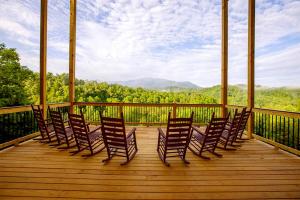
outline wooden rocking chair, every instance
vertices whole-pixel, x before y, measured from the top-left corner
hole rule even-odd
[[[90,125],[85,123],[84,117],[82,111],[80,111],[80,115],[76,114],[72,114],[68,113],[69,118],[69,122],[72,128],[78,150],[74,152],[70,152],[75,154],[82,151],[86,149],[90,149],[90,154],[86,155],[81,155],[85,157],[94,155],[100,152],[105,148],[101,131],[100,132],[101,126],[99,126],[92,130],[90,130],[89,126]]]
[[[101,123],[102,127],[102,132],[104,140],[105,145],[107,150],[108,158],[103,160],[102,162],[107,162],[112,159],[112,157],[115,155],[127,158],[125,162],[121,163],[121,165],[125,165],[126,164],[133,159],[138,150],[136,140],[136,133],[135,135],[136,128],[133,128],[127,135],[124,123],[123,113],[121,113],[121,118],[116,118],[106,117],[102,116],[102,113],[100,112]]]
[[[43,115],[43,110],[41,110],[39,105],[33,106],[35,105],[31,105],[34,116],[37,122],[38,126],[41,136],[41,138],[37,138],[36,140],[40,140],[40,142],[44,142],[49,143],[55,141],[55,137],[56,137],[52,123],[48,120],[44,120]],[[36,107],[38,108],[35,108]]]
[[[74,135],[71,127],[70,126],[65,126],[65,123],[67,123],[63,121],[62,116],[59,110],[57,111],[51,110],[49,106],[48,109],[51,119],[55,132],[57,138],[58,144],[59,145],[66,143],[67,144],[67,148],[74,147],[69,145],[72,144],[70,143],[74,142]],[[68,120],[67,122],[69,123]]]
[[[226,115],[228,116],[224,118],[216,118],[214,117],[215,113],[214,114],[213,112],[212,117],[210,122],[206,128],[205,132],[203,132],[198,128],[193,126],[192,128],[192,132],[191,137],[189,148],[193,153],[205,159],[209,159],[211,158],[202,155],[203,152],[207,151],[217,156],[218,157],[222,157],[222,155],[215,152],[215,150],[219,141],[221,135],[224,129],[230,115]]]
[[[171,114],[169,111],[168,120],[166,134],[161,128],[157,128],[159,133],[158,138],[157,151],[160,158],[164,163],[167,167],[171,165],[165,160],[169,157],[178,157],[178,156],[183,160],[185,164],[190,164],[188,163],[190,162],[185,159],[186,155],[186,151],[188,147],[190,138],[192,122],[193,122],[193,117],[194,113],[192,112],[190,117],[188,118],[171,118]]]
[[[227,125],[226,123],[225,127],[224,131],[223,131],[219,141],[219,144],[221,144],[223,149],[228,150],[237,150],[234,148],[228,148],[227,145],[231,145],[232,146],[235,139],[238,133],[241,123],[244,113],[246,109],[245,108],[241,111],[243,112],[238,112],[238,109],[236,109],[233,117],[232,120],[228,120]]]
[[[247,140],[247,139],[242,137],[245,129],[247,125],[247,121],[248,121],[250,114],[251,116],[252,109],[251,109],[247,111],[245,107],[244,115],[243,115],[241,120],[239,129],[236,136],[234,140],[234,142],[237,142],[237,140]]]

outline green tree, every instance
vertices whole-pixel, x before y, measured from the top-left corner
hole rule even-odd
[[[20,105],[28,103],[28,97],[26,94],[24,87],[26,78],[32,75],[32,71],[26,67],[21,65],[19,56],[15,49],[11,48],[7,48],[4,43],[0,43],[0,106],[13,106]]]

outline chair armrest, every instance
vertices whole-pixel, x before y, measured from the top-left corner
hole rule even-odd
[[[97,126],[96,128],[91,131],[90,132],[88,128],[89,134],[92,133],[93,133],[101,129],[101,126]],[[88,126],[87,124],[86,126]]]
[[[197,127],[192,125],[192,131],[195,131],[202,135],[206,135]]]
[[[126,136],[126,138],[130,138],[131,136],[135,134],[136,128],[132,128],[132,129]]]
[[[158,128],[159,136],[161,136],[165,138],[166,138],[164,131],[160,128]]]
[[[90,128],[89,127],[90,123],[85,123],[86,127],[86,128],[88,131],[89,132],[90,132]]]

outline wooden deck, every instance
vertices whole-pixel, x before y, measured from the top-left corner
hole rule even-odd
[[[229,151],[217,150],[225,156],[221,159],[210,155],[213,159],[209,161],[201,159],[189,152],[186,158],[192,163],[186,167],[179,158],[169,159],[171,167],[167,167],[160,161],[156,152],[156,145],[157,133],[155,128],[138,127],[137,136],[139,151],[135,158],[126,166],[120,166],[121,158],[116,157],[109,163],[105,165],[100,161],[106,157],[106,151],[89,158],[84,158],[78,155],[72,156],[65,150],[59,150],[46,144],[41,144],[35,141],[29,141],[18,146],[0,152],[0,199],[46,199],[50,198],[73,199],[200,199],[278,199],[283,198],[300,199],[300,158],[277,149],[256,140],[246,141],[238,151]]]

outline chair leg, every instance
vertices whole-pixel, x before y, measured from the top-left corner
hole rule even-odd
[[[214,151],[211,151],[211,153],[218,157],[223,157],[223,155],[218,153]]]
[[[69,152],[73,155],[71,156],[75,155],[80,152],[84,150],[85,149],[87,148],[80,148],[80,146],[77,142],[76,147],[77,145],[77,149],[78,150],[74,151]]]
[[[168,163],[165,159],[164,164],[168,167],[170,167],[169,161]]]
[[[112,157],[108,157],[108,158],[102,160],[103,163],[106,163],[111,160]]]
[[[183,160],[185,164],[190,164],[190,162],[184,158]]]
[[[211,160],[211,158],[206,156],[204,156],[201,154],[198,155],[198,156],[206,160]]]

